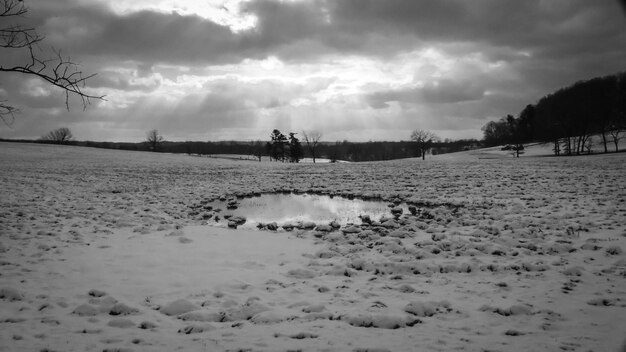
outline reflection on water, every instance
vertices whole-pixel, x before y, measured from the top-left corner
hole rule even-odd
[[[275,222],[280,225],[288,223],[311,221],[317,224],[326,224],[334,220],[343,225],[350,223],[362,223],[358,215],[369,215],[372,220],[378,220],[384,216],[388,217],[392,216],[388,203],[377,201],[368,201],[356,199],[349,200],[345,198],[303,194],[304,195],[290,194],[264,194],[259,197],[240,199],[238,209],[226,211],[223,213],[246,217],[247,221],[243,227],[251,228],[260,223],[268,223]]]

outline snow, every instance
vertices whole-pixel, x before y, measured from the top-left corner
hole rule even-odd
[[[294,165],[60,146],[1,143],[0,156],[0,351],[171,351],[237,351],[402,351],[465,350],[518,351],[573,350],[616,351],[624,348],[626,298],[626,153],[546,159],[530,152],[519,159],[499,155],[500,150],[471,151],[433,158],[372,163]],[[324,231],[300,229],[269,231],[215,227],[202,217],[202,206],[222,197],[246,197],[257,192],[293,191],[411,203],[418,211],[336,228],[317,223]]]

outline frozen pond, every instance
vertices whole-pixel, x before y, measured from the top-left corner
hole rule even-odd
[[[295,225],[299,222],[313,222],[317,224],[327,224],[334,221],[343,226],[349,223],[359,224],[363,222],[360,216],[367,215],[374,221],[378,221],[384,217],[391,218],[394,205],[388,202],[356,199],[351,199],[321,195],[301,194],[263,194],[256,197],[240,199],[227,201],[219,201],[214,203],[214,207],[222,209],[221,214],[216,215],[221,219],[220,224],[227,224],[224,218],[244,217],[247,221],[239,227],[248,228],[254,228],[260,223],[264,224],[276,222],[279,226],[287,223]],[[403,209],[403,213],[408,212],[406,206],[398,206]],[[226,209],[230,203],[230,209]]]

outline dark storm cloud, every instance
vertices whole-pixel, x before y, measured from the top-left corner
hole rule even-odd
[[[335,4],[332,16],[337,28],[354,33],[382,32],[391,34],[409,32],[425,41],[450,42],[472,42],[495,46],[505,46],[521,48],[575,46],[594,38],[609,41],[618,36],[623,37],[618,29],[623,28],[620,16],[616,15],[617,4],[612,1],[559,0],[547,1],[536,0],[516,1],[483,0],[469,1],[434,0],[422,1],[390,0],[383,1],[370,0],[342,0],[330,3]]]
[[[61,47],[76,54],[104,56],[157,63],[184,64],[212,64],[235,63],[247,58],[261,59],[271,55],[280,55],[281,51],[287,56],[302,57],[315,56],[328,51],[324,46],[324,38],[317,33],[325,30],[322,15],[314,3],[292,3],[271,1],[247,4],[245,10],[258,16],[257,28],[236,33],[228,27],[194,15],[181,15],[177,13],[163,13],[146,10],[127,14],[116,14],[110,8],[99,5],[87,5],[70,0],[51,0],[46,2],[41,1],[31,8],[32,19],[40,30],[46,34],[48,43],[56,47]],[[60,8],[64,8],[62,16],[58,12]]]
[[[613,1],[558,0],[548,1],[533,0],[521,1],[481,0],[474,1],[446,0],[411,1],[402,0],[322,0],[313,2],[279,3],[272,1],[256,1],[249,4],[247,9],[259,17],[258,38],[262,39],[261,48],[291,44],[305,40],[321,43],[317,46],[332,52],[386,56],[395,52],[412,50],[415,46],[433,44],[472,44],[465,47],[468,51],[494,53],[509,49],[529,52],[538,57],[572,60],[571,56],[583,52],[592,52],[601,59],[606,51],[623,47],[626,41],[623,17],[616,13],[619,5]],[[305,51],[303,55],[311,54]]]
[[[120,15],[103,6],[77,4],[70,0],[51,0],[45,2],[39,1],[32,6],[32,15],[40,18],[53,44],[87,54],[117,56],[135,60],[177,63],[214,63],[237,62],[245,58],[263,58],[269,55],[301,60],[314,59],[323,54],[332,53],[339,54],[346,53],[385,56],[398,52],[414,50],[415,46],[436,43],[444,44],[455,43],[469,51],[502,52],[502,48],[527,51],[538,57],[571,60],[573,54],[591,50],[599,58],[608,50],[626,42],[623,17],[619,12],[618,1],[555,0],[551,1],[532,0],[518,1],[484,0],[469,1],[455,0],[322,0],[287,2],[272,0],[256,0],[243,4],[243,11],[258,17],[256,28],[235,33],[227,27],[200,17],[144,11]],[[65,8],[61,18],[58,13],[59,8]]]
[[[94,55],[140,61],[172,63],[197,63],[226,62],[254,55],[243,43],[241,38],[232,33],[229,28],[196,16],[185,16],[174,13],[168,14],[146,11],[142,11],[124,15],[119,15],[106,8],[98,7],[75,6],[68,9],[61,20],[49,13],[39,13],[38,9],[32,8],[32,13],[43,17],[41,30],[46,33],[50,43],[57,47],[62,47],[76,55]],[[59,0],[63,3],[69,3],[69,0]]]
[[[484,95],[485,90],[474,83],[467,81],[442,80],[437,82],[429,83],[421,87],[414,87],[403,89],[396,89],[376,92],[366,97],[369,104],[374,108],[379,109],[389,107],[388,103],[394,101],[403,103],[444,104],[455,103],[474,100],[480,100]]]

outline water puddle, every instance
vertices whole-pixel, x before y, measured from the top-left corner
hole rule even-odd
[[[392,210],[395,206],[395,215],[399,215],[399,208],[404,213],[408,212],[406,205],[394,205],[387,202],[333,197],[322,195],[300,194],[262,194],[262,195],[250,198],[236,199],[217,201],[210,204],[217,215],[208,221],[211,223],[226,226],[234,227],[233,220],[240,220],[236,227],[243,228],[255,228],[260,224],[276,223],[279,227],[286,224],[295,225],[310,222],[317,224],[328,224],[333,221],[343,226],[350,223],[361,224],[362,220],[360,216],[367,215],[374,221],[378,221],[382,218],[393,218]]]

